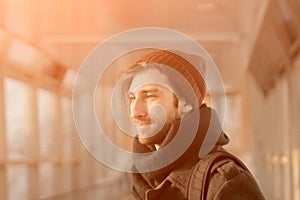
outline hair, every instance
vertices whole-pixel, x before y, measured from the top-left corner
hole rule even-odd
[[[159,64],[167,66],[175,70],[185,77],[185,78],[190,84],[193,89],[198,101],[199,106],[202,102],[206,93],[206,84],[204,79],[205,67],[205,63],[203,57],[177,52],[175,53],[171,51],[167,50],[157,50],[145,55],[138,60],[132,65],[126,67],[122,70],[121,75],[127,74],[132,72],[140,66],[147,67],[151,66],[151,64]],[[192,57],[197,57],[196,63],[204,70],[201,75],[197,68],[186,59],[182,56],[189,57],[194,56]]]

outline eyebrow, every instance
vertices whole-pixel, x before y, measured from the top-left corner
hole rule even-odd
[[[156,92],[160,91],[157,89],[145,89],[140,91],[143,93]]]
[[[144,89],[139,92],[144,93],[156,92],[159,92],[159,90],[157,89]],[[129,95],[134,95],[134,93],[132,92],[130,92]]]

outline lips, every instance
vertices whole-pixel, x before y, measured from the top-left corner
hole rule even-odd
[[[146,121],[140,120],[133,120],[133,124],[136,126],[141,126],[139,127],[147,126],[152,123],[151,122],[151,121],[146,120],[148,121],[144,120]]]

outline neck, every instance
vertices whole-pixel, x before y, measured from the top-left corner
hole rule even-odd
[[[159,144],[156,144],[154,145],[156,150],[159,150],[160,146]]]

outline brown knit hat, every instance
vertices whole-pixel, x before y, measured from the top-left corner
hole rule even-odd
[[[130,71],[139,66],[147,64],[160,64],[168,66],[174,69],[185,77],[185,78],[191,85],[193,89],[198,100],[198,104],[200,105],[206,93],[206,86],[204,78],[203,79],[204,73],[200,74],[196,67],[193,65],[186,59],[183,57],[191,57],[191,56],[195,57],[196,56],[179,52],[172,52],[168,50],[157,50],[145,55],[132,65],[124,69],[122,75]],[[197,55],[197,61],[200,66],[205,70],[205,63],[203,58]]]

